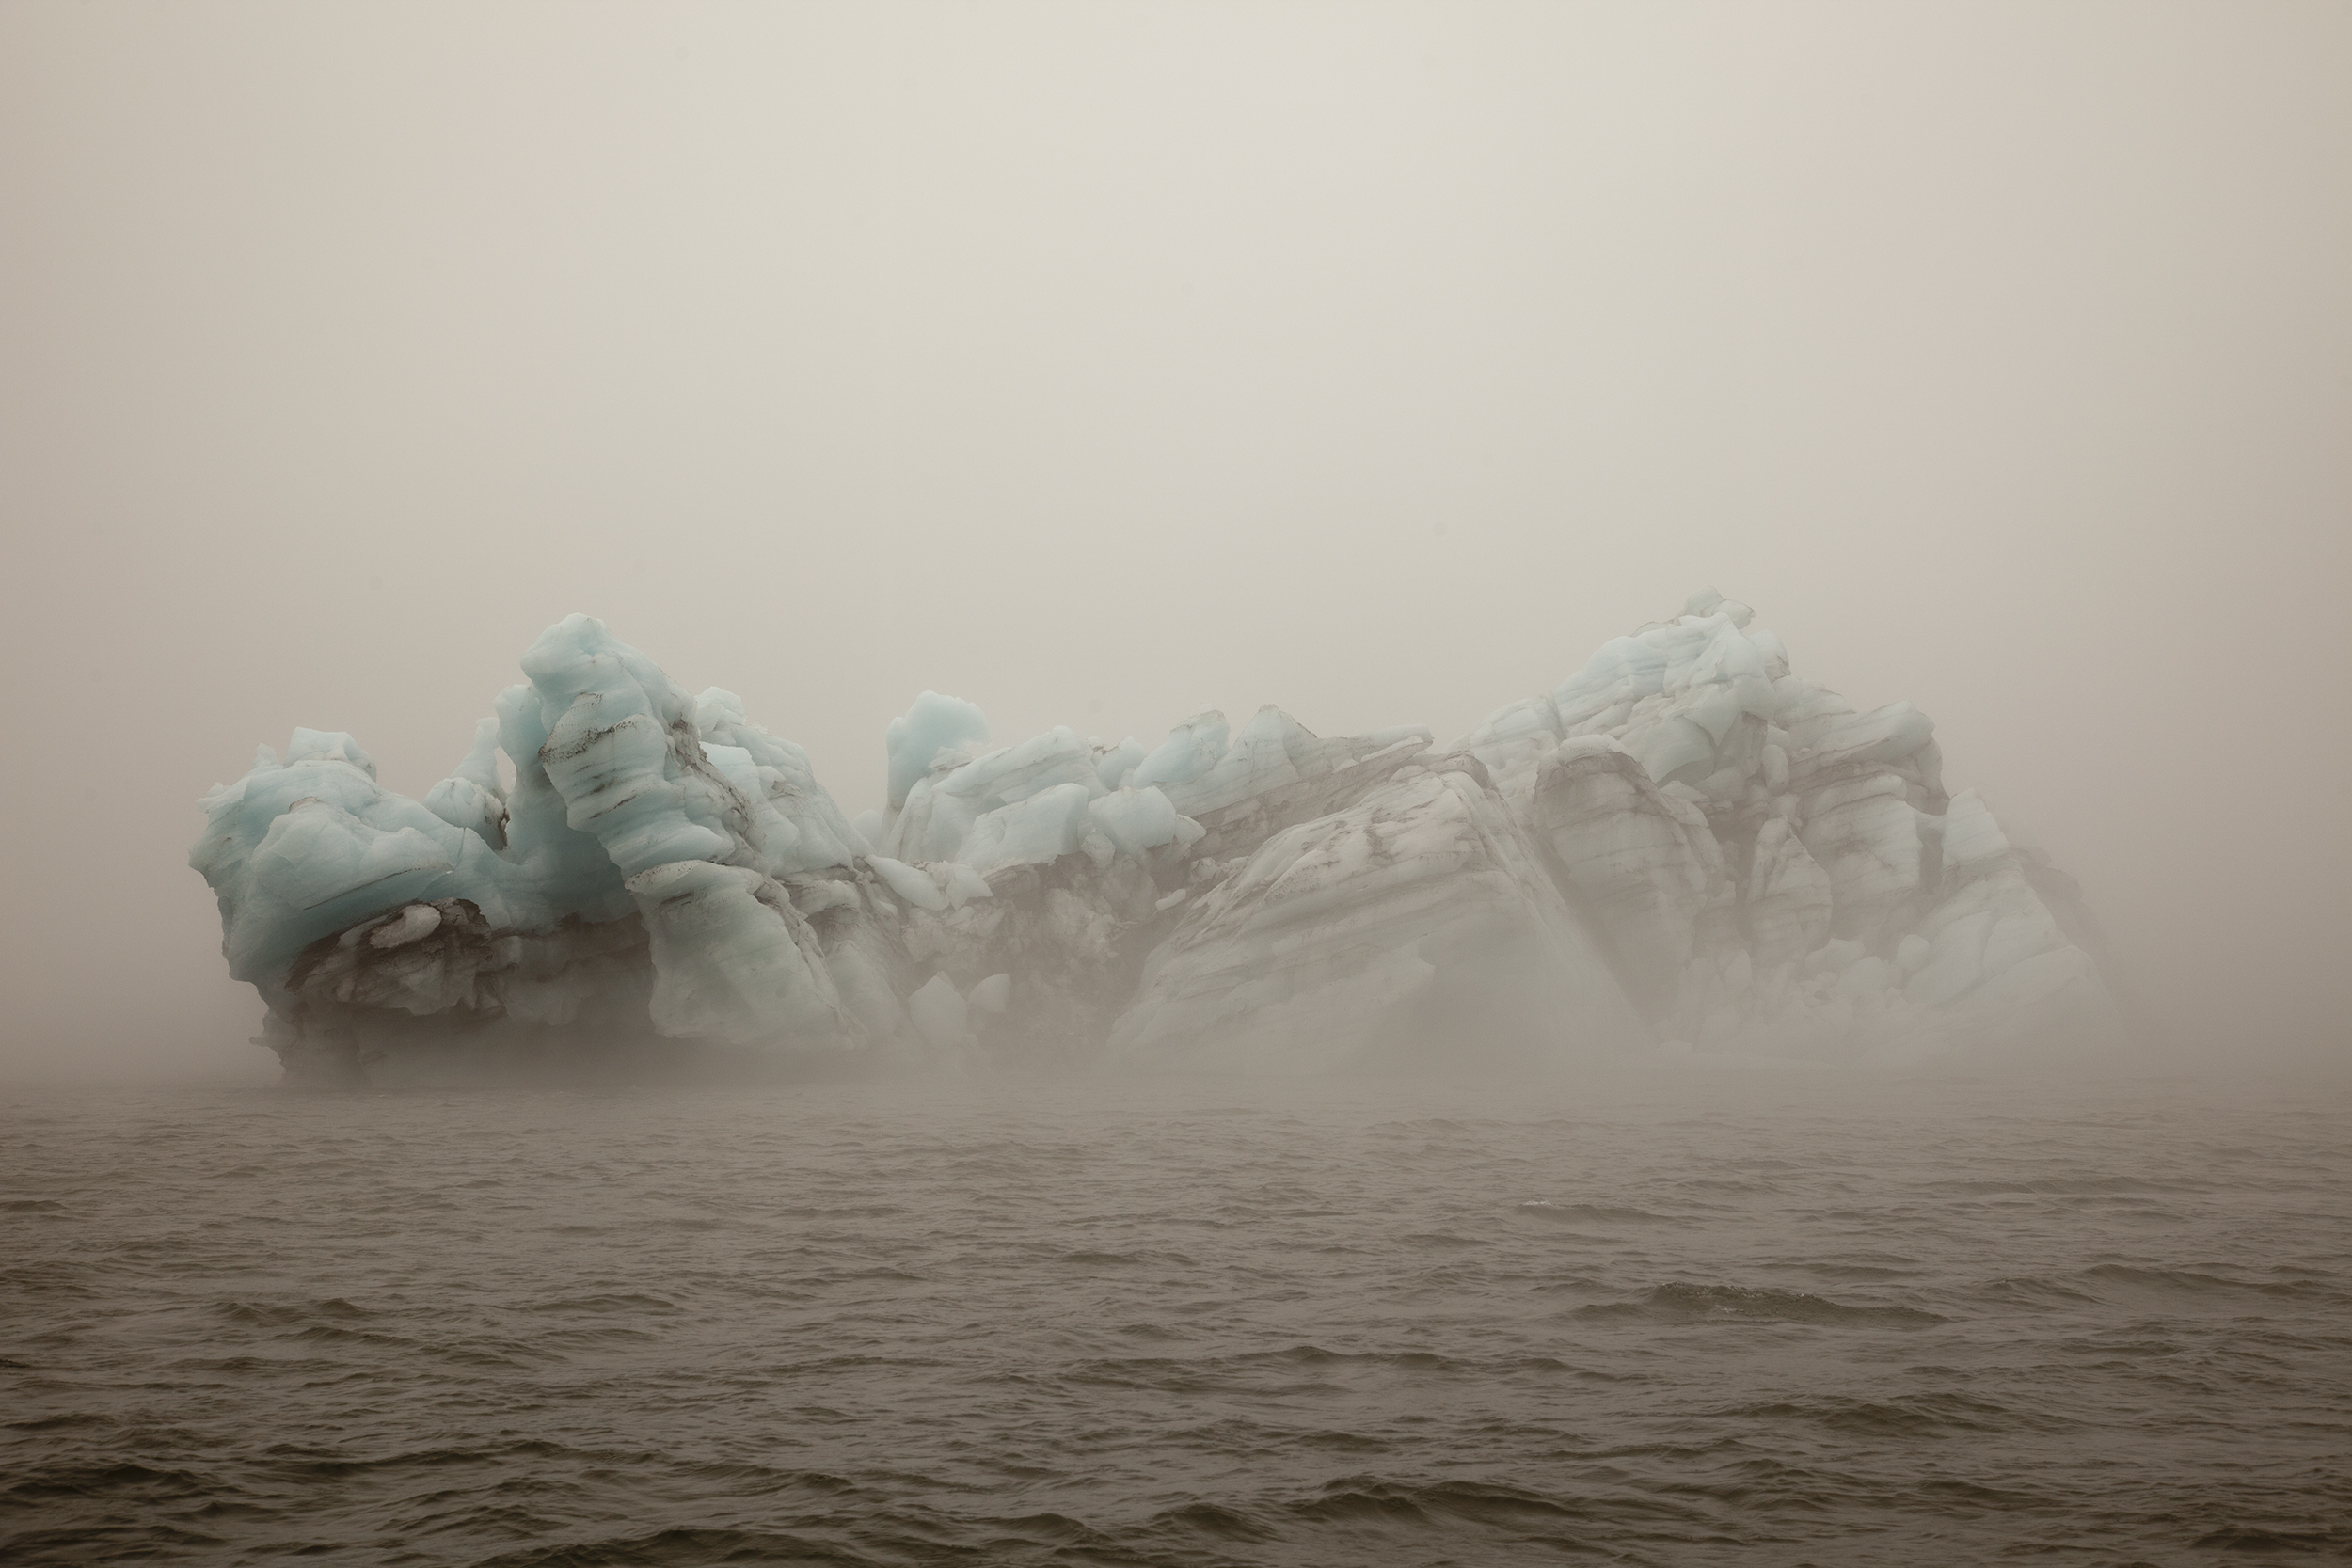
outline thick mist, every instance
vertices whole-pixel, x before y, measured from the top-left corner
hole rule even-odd
[[[18,5],[0,14],[0,634],[24,728],[0,788],[9,838],[4,1073],[271,1077],[251,990],[224,977],[212,897],[184,863],[199,793],[300,724],[352,731],[410,794],[446,773],[537,630],[573,610],[602,616],[691,689],[723,683],[811,756],[846,810],[882,803],[883,725],[927,687],[978,702],[1004,738],[1056,725],[1152,741],[1197,708],[1279,703],[1327,736],[1420,722],[1448,738],[1708,582],[1756,605],[1807,673],[1865,705],[1908,696],[1935,717],[1952,785],[1979,784],[2082,882],[2142,1004],[2198,1061],[2341,1053],[2348,756],[2332,672],[2351,515],[2352,19],[2323,6],[1666,9],[1606,7],[798,8],[788,12],[234,7],[195,12]]]

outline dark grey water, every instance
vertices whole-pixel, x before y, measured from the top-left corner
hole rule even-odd
[[[2352,1096],[2153,1087],[1850,1086],[1767,1078],[1535,1090],[989,1085],[614,1093],[14,1092],[0,1120],[0,1558],[8,1562],[322,1560],[375,1563],[2170,1563],[2352,1554]]]

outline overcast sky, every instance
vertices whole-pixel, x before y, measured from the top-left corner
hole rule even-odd
[[[2082,880],[2150,1007],[2201,1051],[2346,1050],[2352,482],[2352,8],[2339,4],[867,6],[0,6],[0,640],[13,700],[6,790],[5,1073],[270,1071],[253,993],[225,978],[211,894],[185,863],[199,793],[300,724],[354,731],[393,786],[420,793],[449,768],[540,628],[575,609],[601,616],[691,689],[728,685],[768,728],[802,742],[847,810],[881,803],[883,724],[927,686],[976,700],[1007,741],[1055,724],[1152,741],[1193,710],[1278,702],[1323,734],[1421,721],[1447,739],[1708,583],[1756,605],[1798,667],[1867,705],[1908,695],[1936,719],[1952,788],[1977,784]]]

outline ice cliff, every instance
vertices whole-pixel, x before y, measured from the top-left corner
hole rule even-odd
[[[1078,1063],[1302,1072],[1369,1064],[1432,1069],[1476,1062],[1555,1063],[1644,1052],[1866,1061],[2112,1042],[2121,1031],[2093,928],[2071,880],[2008,837],[1977,794],[1947,795],[1931,721],[1906,702],[1864,712],[1791,673],[1786,649],[1743,606],[1706,592],[1677,617],[1611,641],[1556,689],[1504,706],[1449,747],[1421,729],[1322,738],[1270,705],[1235,731],[1215,711],[1184,720],[1156,747],[1086,739],[1067,728],[997,747],[974,705],[928,691],[886,729],[887,810],[847,820],[796,746],[763,730],[724,689],[690,697],[596,620],[574,615],[539,637],[458,767],[419,802],[387,790],[350,736],[307,730],[202,800],[207,824],[189,859],[217,894],[229,967],[268,1004],[264,1037],[295,1077],[332,1082],[505,1074],[600,1057],[941,1065]]]

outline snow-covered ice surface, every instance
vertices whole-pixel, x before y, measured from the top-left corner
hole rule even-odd
[[[1084,739],[1068,727],[999,747],[977,705],[929,691],[887,728],[888,810],[848,820],[796,746],[755,724],[730,691],[689,696],[597,621],[575,614],[541,635],[459,765],[419,803],[385,789],[351,736],[307,730],[203,800],[207,825],[190,858],[217,894],[230,970],[267,1002],[265,1038],[296,1076],[325,1081],[426,1081],[691,1062],[965,1069],[996,1062],[1315,1072],[1352,1067],[1438,1071],[1494,1062],[1561,1065],[1628,1053],[1846,1062],[2108,1047],[2123,1035],[2094,927],[2072,881],[2008,835],[1978,793],[1947,794],[1931,721],[1902,701],[1865,712],[1792,673],[1781,641],[1710,590],[1675,617],[1609,642],[1553,689],[1505,706],[1447,748],[1418,728],[1326,739],[1269,705],[1234,732],[1219,712],[1183,720],[1159,745]]]

